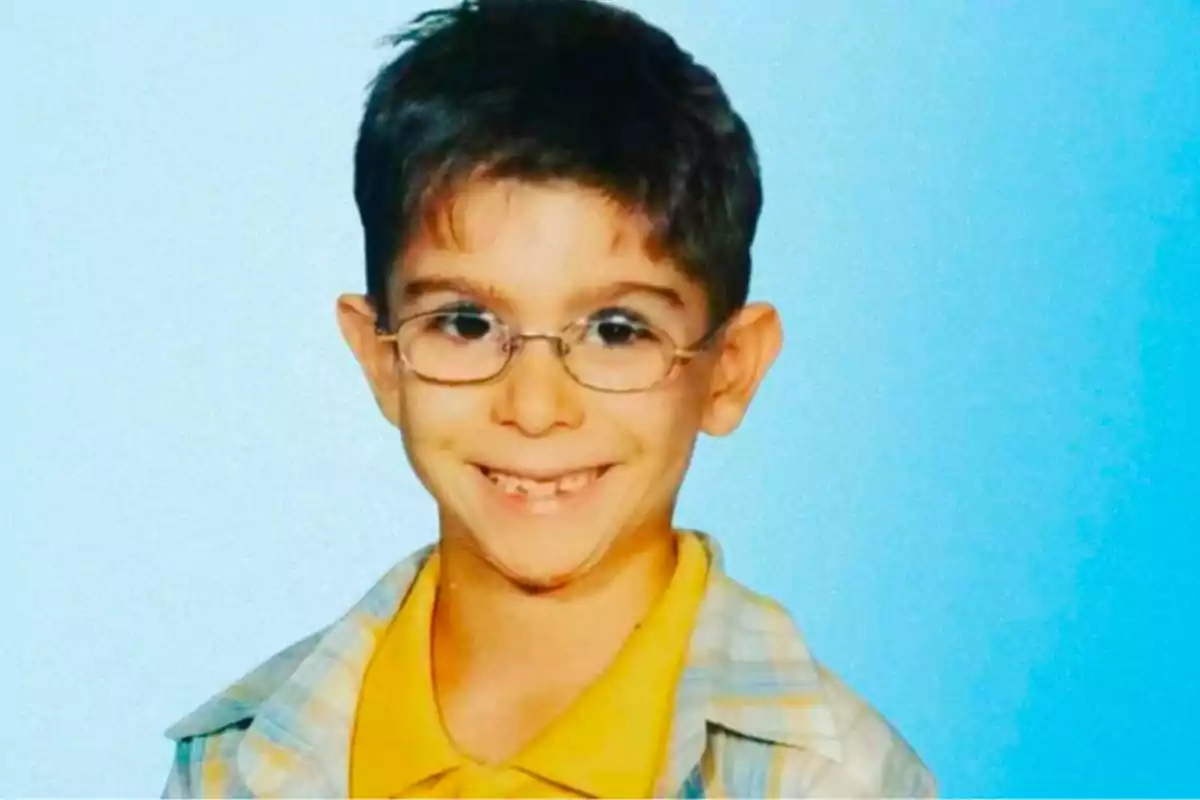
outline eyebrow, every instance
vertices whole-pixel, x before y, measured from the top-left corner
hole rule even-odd
[[[413,303],[431,294],[452,293],[468,296],[480,300],[490,301],[510,310],[513,304],[505,295],[494,287],[481,285],[463,278],[431,276],[409,280],[404,283],[402,291],[402,303],[407,304]],[[652,296],[674,309],[682,310],[687,307],[679,292],[666,285],[636,281],[618,281],[602,286],[585,289],[572,296],[572,305],[593,304],[599,302],[611,302],[630,295],[639,294]]]
[[[481,300],[488,300],[504,306],[509,306],[506,298],[493,287],[480,285],[462,278],[433,276],[409,280],[403,283],[401,301],[406,305],[415,302],[431,294],[452,293],[469,296]]]

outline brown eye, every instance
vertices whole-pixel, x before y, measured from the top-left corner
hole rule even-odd
[[[625,309],[607,309],[594,315],[588,320],[584,334],[584,341],[589,344],[594,344],[609,348],[619,348],[644,343],[656,343],[659,339],[639,314]]]
[[[466,340],[476,340],[486,338],[493,328],[492,322],[489,318],[479,315],[456,312],[442,316],[441,332]]]
[[[498,330],[498,322],[490,312],[475,306],[465,306],[450,308],[428,316],[424,328],[429,333],[441,334],[449,338],[466,342],[483,340]]]

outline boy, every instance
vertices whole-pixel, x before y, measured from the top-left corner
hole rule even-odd
[[[785,611],[724,575],[714,539],[672,527],[673,508],[699,431],[720,437],[735,430],[782,343],[780,324],[771,305],[747,302],[751,245],[762,201],[758,166],[749,132],[712,75],[641,18],[589,0],[483,0],[424,15],[395,42],[408,48],[379,74],[368,99],[356,149],[355,191],[365,235],[367,295],[339,298],[338,321],[384,416],[401,430],[408,459],[439,507],[439,542],[400,563],[339,621],[274,657],[170,729],[177,753],[165,795],[490,797],[511,796],[866,796],[935,794],[934,778],[891,725],[811,658]]]

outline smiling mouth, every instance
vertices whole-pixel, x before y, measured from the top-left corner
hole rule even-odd
[[[612,464],[561,473],[541,475],[537,477],[499,470],[481,465],[475,465],[484,477],[510,498],[537,501],[569,498],[583,491],[593,484],[611,468]]]

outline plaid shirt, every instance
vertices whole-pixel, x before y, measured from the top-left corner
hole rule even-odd
[[[720,550],[711,538],[702,537],[713,565],[677,692],[671,738],[656,793],[660,797],[830,797],[937,796],[936,780],[895,728],[811,656],[787,612],[778,604],[743,587],[722,571]],[[347,793],[351,735],[361,681],[375,644],[398,609],[432,547],[426,547],[396,566],[335,624],[285,649],[166,731],[177,749],[163,797],[232,796],[345,797]]]

